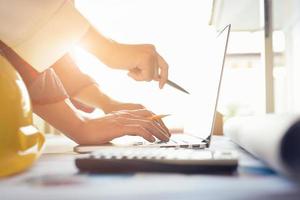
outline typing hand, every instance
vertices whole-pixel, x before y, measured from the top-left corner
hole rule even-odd
[[[135,135],[140,136],[150,142],[155,142],[155,138],[166,142],[169,141],[170,135],[169,131],[163,123],[162,121],[155,120],[149,119],[154,115],[150,111],[143,109],[139,110],[125,110],[113,112],[104,117],[97,119],[88,120],[82,125],[81,129],[84,134],[80,134],[79,138],[77,138],[77,142],[81,144],[92,145],[103,144],[108,142],[115,138],[125,135]]]

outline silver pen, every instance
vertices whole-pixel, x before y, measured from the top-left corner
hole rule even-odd
[[[172,87],[181,91],[187,94],[191,94],[189,92],[177,84],[172,81],[168,80],[167,80],[166,84],[167,84]]]

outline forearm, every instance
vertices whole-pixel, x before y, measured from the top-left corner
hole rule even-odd
[[[59,130],[65,134],[73,140],[78,143],[80,143],[80,138],[84,136],[83,135],[81,129],[83,122],[84,124],[84,120],[76,111],[76,110],[68,99],[66,99],[66,100],[51,104],[41,105],[33,105],[33,111],[42,118],[54,127]]]
[[[85,105],[98,108],[103,109],[107,114],[109,105],[113,100],[109,97],[103,93],[97,84],[92,78],[80,71],[76,64],[73,60],[69,54],[67,54],[59,60],[52,66],[56,73],[59,77],[63,84],[67,92],[72,99],[80,102]]]
[[[43,105],[33,105],[34,112],[52,125],[78,144],[97,145],[108,142],[117,137],[119,137],[127,133],[135,134],[143,137],[153,143],[155,140],[154,136],[163,141],[168,141],[170,136],[167,129],[164,125],[149,119],[154,114],[146,110],[142,110],[124,111],[110,115],[95,119],[83,119],[76,111],[68,99],[59,103]]]
[[[114,54],[116,54],[118,46],[116,42],[104,36],[94,28],[91,26],[87,32],[80,41],[79,43],[82,47],[102,61],[102,62],[111,67],[117,67],[114,61]]]
[[[92,107],[100,108],[101,109],[106,113],[108,113],[111,109],[112,104],[117,101],[114,100],[102,92],[98,85],[96,84],[92,84],[84,88],[73,97],[75,99],[80,102]]]

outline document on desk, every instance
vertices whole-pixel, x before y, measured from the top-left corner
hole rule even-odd
[[[283,114],[279,115],[269,114],[268,115],[234,118],[230,120],[225,124],[224,131],[225,135],[229,136],[233,141],[252,154],[263,161],[269,166],[277,172],[300,180],[300,114]]]

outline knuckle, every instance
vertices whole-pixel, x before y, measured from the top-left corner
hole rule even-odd
[[[136,108],[140,110],[144,109],[145,107],[143,105],[139,104],[135,104]]]
[[[142,134],[144,135],[148,135],[148,130],[145,128],[140,126],[139,129],[140,129]]]
[[[144,127],[148,128],[149,129],[153,129],[154,126],[153,125],[151,121],[145,121],[144,123]]]
[[[134,125],[131,125],[134,130],[135,128],[135,132],[136,130],[137,132],[141,130],[141,126],[137,124],[132,124]]]
[[[126,126],[126,125],[118,121],[117,121],[113,124],[114,126],[117,130],[124,130]]]
[[[143,54],[144,59],[147,61],[152,61],[154,58],[154,53],[153,55],[152,51],[146,50]]]
[[[143,127],[147,127],[151,126],[150,122],[147,120],[141,120],[141,124]]]
[[[123,116],[125,118],[132,118],[134,116],[130,113],[124,113]]]
[[[159,133],[163,133],[162,129],[160,128],[158,124],[154,123],[153,122],[153,126]]]
[[[152,63],[156,58],[156,51],[152,48],[148,48],[148,46],[145,50],[143,55],[144,59],[150,63]]]
[[[155,51],[156,48],[155,47],[153,44],[147,44],[146,43],[145,48],[150,51]]]
[[[116,121],[121,122],[122,120],[122,122],[126,120],[126,118],[122,116],[118,116],[115,120],[118,120]]]

